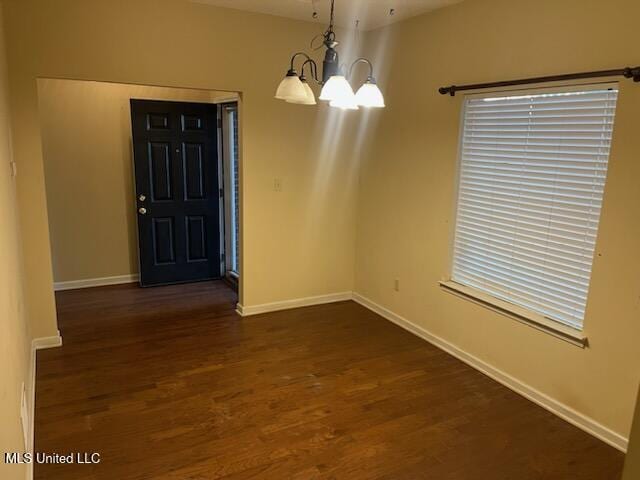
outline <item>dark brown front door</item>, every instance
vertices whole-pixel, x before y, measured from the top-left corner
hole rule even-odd
[[[220,224],[217,133],[217,106],[208,104],[138,100],[131,100],[139,247],[140,279],[142,286],[176,283],[217,278],[221,276]]]

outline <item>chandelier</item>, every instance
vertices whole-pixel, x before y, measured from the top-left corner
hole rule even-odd
[[[290,62],[290,67],[277,89],[275,97],[290,103],[308,105],[316,105],[316,99],[314,93],[307,80],[307,71],[311,80],[322,86],[319,100],[329,102],[329,106],[347,110],[356,110],[360,107],[385,107],[384,98],[373,76],[373,65],[368,59],[360,57],[353,61],[347,71],[345,64],[340,66],[338,53],[336,49],[338,44],[334,31],[334,4],[335,0],[331,0],[330,24],[323,35],[323,44],[326,50],[322,66],[322,77],[318,76],[318,64],[304,52],[298,52],[293,55]],[[352,75],[354,67],[361,63],[368,65],[370,74],[355,94],[348,80]],[[299,76],[294,67],[295,61],[300,57],[304,58]]]

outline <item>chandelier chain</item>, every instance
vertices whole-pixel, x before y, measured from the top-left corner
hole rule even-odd
[[[330,22],[328,27],[324,35],[325,43],[326,44],[335,42],[334,23],[334,8],[335,0],[331,0],[330,15]]]

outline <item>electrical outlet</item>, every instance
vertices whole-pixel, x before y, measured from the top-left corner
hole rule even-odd
[[[396,278],[394,281],[394,289],[395,291],[399,291],[400,289],[400,283],[399,279]]]
[[[273,187],[274,191],[279,192],[283,191],[282,190],[282,180],[279,178],[275,178],[274,180]]]
[[[21,403],[20,410],[22,427],[23,431],[24,441],[25,451],[30,447],[29,443],[29,424],[30,426],[29,417],[29,412],[28,408],[26,387],[23,381],[21,392]]]

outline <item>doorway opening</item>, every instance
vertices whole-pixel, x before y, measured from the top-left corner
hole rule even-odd
[[[240,95],[236,92],[230,92],[78,80],[38,79],[38,95],[55,290],[62,290],[141,281],[145,286],[226,277],[233,278],[236,287],[240,277],[239,259],[241,255],[239,208],[241,200],[238,175],[240,158],[238,139]],[[151,139],[147,144],[147,175],[154,175],[154,184],[148,179],[149,190],[144,192],[137,185],[132,100],[160,105],[190,105],[192,110],[173,117],[186,137]],[[143,251],[140,247],[138,222],[142,209],[154,229],[156,244],[151,240],[155,263],[168,264],[184,255],[183,269],[175,276],[164,275],[145,282]],[[181,212],[171,220],[166,209],[171,208],[168,193],[179,196],[182,202],[210,206],[207,211],[190,210]],[[233,107],[235,144],[228,146],[223,121]],[[234,177],[225,169],[224,158],[228,149],[233,149],[232,162]],[[162,117],[145,119],[156,129],[161,131]],[[233,194],[233,215],[226,214]],[[182,177],[171,175],[181,168]],[[158,205],[149,207],[152,197]],[[233,255],[226,251],[233,246]],[[209,260],[215,256],[215,264]]]

